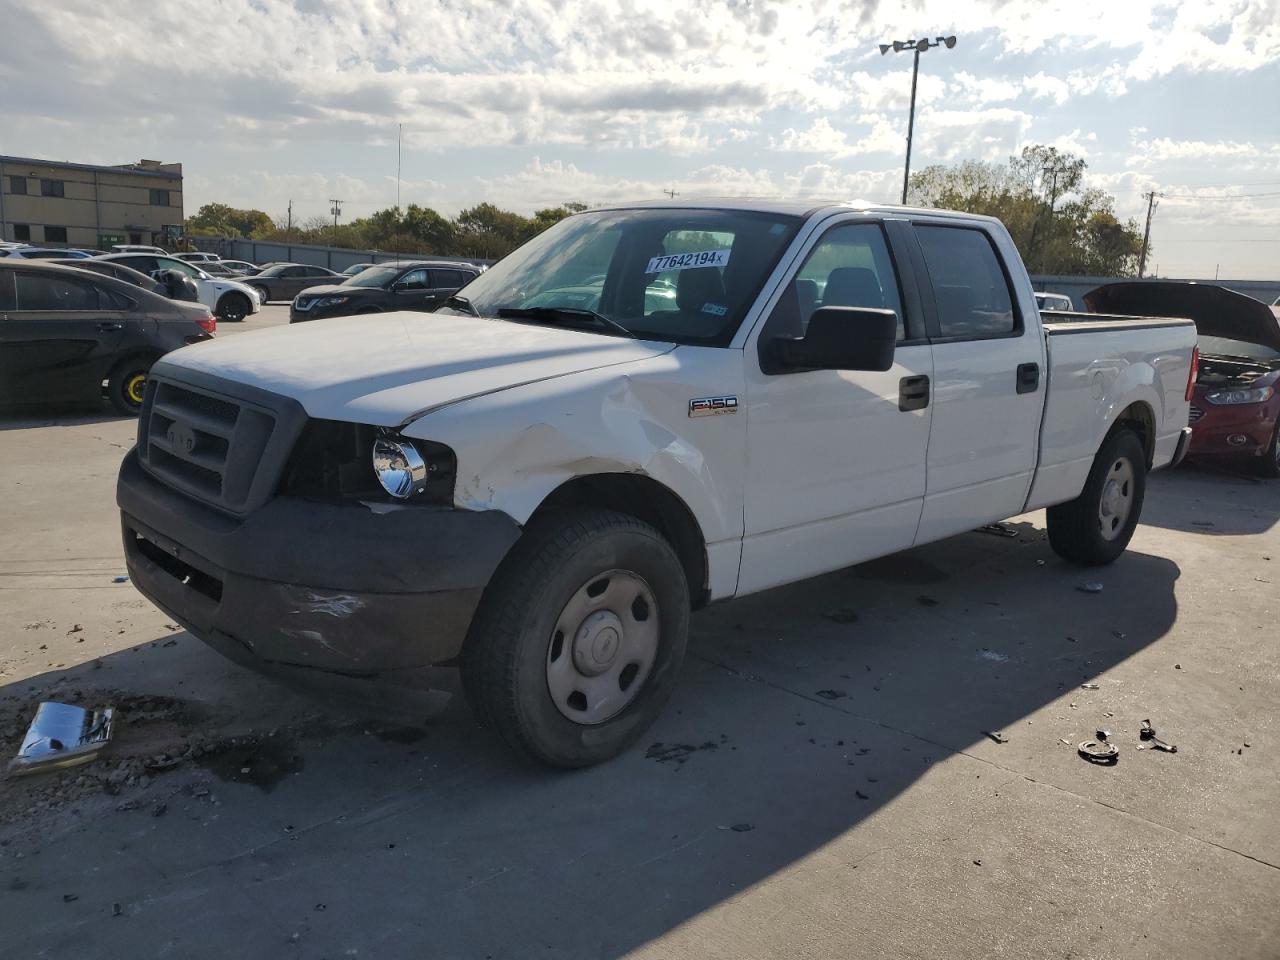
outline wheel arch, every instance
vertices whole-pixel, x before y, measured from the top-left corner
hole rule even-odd
[[[614,510],[634,517],[654,527],[666,538],[676,553],[685,573],[694,610],[704,606],[709,598],[709,565],[704,534],[693,512],[685,501],[667,486],[645,474],[625,473],[599,473],[574,477],[559,485],[541,501],[529,518],[530,523],[561,510],[585,506]]]
[[[1156,420],[1154,411],[1150,404],[1143,400],[1138,400],[1131,403],[1118,414],[1104,438],[1103,442],[1119,429],[1128,429],[1136,434],[1143,446],[1148,470],[1152,467],[1154,460],[1156,433]]]

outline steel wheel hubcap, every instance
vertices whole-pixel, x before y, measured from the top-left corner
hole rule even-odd
[[[651,589],[641,577],[631,571],[611,570],[592,577],[575,592],[559,615],[548,644],[546,675],[549,694],[561,714],[576,723],[587,725],[606,722],[634,701],[643,687],[657,656],[659,636],[658,606]]]
[[[1134,474],[1132,466],[1127,459],[1121,459],[1114,462],[1109,470],[1103,486],[1099,509],[1099,526],[1103,538],[1109,541],[1117,538],[1123,529],[1132,509],[1134,486]]]

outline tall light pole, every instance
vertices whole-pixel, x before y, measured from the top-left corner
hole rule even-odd
[[[919,61],[920,54],[933,47],[944,46],[948,49],[954,48],[957,38],[953,35],[946,37],[937,37],[932,40],[927,39],[900,41],[879,44],[879,49],[882,56],[890,51],[899,52],[910,50],[914,51],[909,123],[902,194],[902,203],[906,205],[910,170],[910,166]]]

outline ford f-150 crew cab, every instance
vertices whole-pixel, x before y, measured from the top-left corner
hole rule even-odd
[[[279,677],[385,680],[457,666],[476,713],[519,753],[557,766],[583,766],[618,754],[650,724],[674,689],[693,608],[851,565],[1046,506],[1050,542],[1062,556],[1085,565],[1111,562],[1124,550],[1140,517],[1147,471],[1177,462],[1185,448],[1196,330],[1190,321],[1097,316],[1042,322],[1030,281],[1006,230],[992,218],[851,203],[716,201],[630,205],[575,214],[546,231],[472,281],[434,314],[404,312],[271,329],[169,354],[152,368],[136,446],[124,460],[117,487],[128,566],[137,587],[188,629],[233,659]]]

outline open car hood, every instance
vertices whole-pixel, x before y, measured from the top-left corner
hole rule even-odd
[[[1190,281],[1126,281],[1101,285],[1085,294],[1083,300],[1089,312],[1096,313],[1188,318],[1194,321],[1200,334],[1256,344],[1280,351],[1280,311],[1256,299],[1215,284]]]

